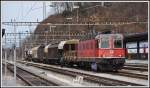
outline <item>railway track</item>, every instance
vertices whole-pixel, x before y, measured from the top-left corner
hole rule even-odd
[[[43,64],[39,64],[30,62],[26,62],[28,63],[28,65],[40,68],[47,70],[49,70],[59,73],[66,75],[73,76],[71,77],[76,77],[78,75],[82,76],[84,79],[84,80],[100,84],[100,85],[109,86],[130,86],[128,85],[133,86],[144,86],[144,85],[133,83],[119,80],[108,78],[103,77],[89,74],[80,72],[72,71],[56,67],[48,65]],[[23,63],[25,62],[20,62]]]
[[[148,67],[142,67],[134,65],[135,66],[131,65],[133,66],[129,65],[126,65],[122,68],[124,69],[133,70],[144,71],[148,71]]]
[[[129,66],[136,67],[143,67],[148,68],[148,65],[144,64],[125,64],[125,66]]]
[[[139,74],[126,72],[124,71],[118,71],[120,72],[115,73],[117,72],[110,72],[110,74],[124,76],[131,77],[132,78],[136,78],[148,80],[148,75]]]
[[[17,72],[17,75],[16,73],[17,77],[18,77],[26,83],[27,85],[32,86],[58,86],[58,85],[54,83],[44,79],[43,78],[36,75],[32,73],[18,67],[16,68]],[[13,65],[9,63],[7,66],[8,69],[12,72],[13,72]]]

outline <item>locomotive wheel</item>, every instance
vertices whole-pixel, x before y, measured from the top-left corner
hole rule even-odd
[[[97,67],[100,72],[104,71],[103,66],[99,64],[98,65]]]
[[[63,67],[65,64],[63,58],[64,57],[61,57],[60,62],[61,67]]]
[[[98,69],[100,72],[113,71],[113,70],[110,65],[104,64],[98,64]]]
[[[120,72],[116,69],[117,70],[114,70],[112,71],[117,73]]]
[[[46,64],[45,58],[43,61],[44,64]]]
[[[44,60],[45,64],[49,64],[49,60],[46,59]]]
[[[69,62],[69,66],[72,67],[73,67],[74,63],[73,62]]]

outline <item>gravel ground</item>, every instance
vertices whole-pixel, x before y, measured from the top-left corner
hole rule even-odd
[[[97,72],[87,71],[76,69],[72,68],[68,68],[64,67],[61,69],[73,70],[77,72],[80,71],[78,72],[88,73],[88,74],[100,76],[108,78],[117,79],[115,80],[120,80],[128,82],[140,84],[144,85],[148,85],[148,80],[146,80],[135,78],[128,77],[116,75],[114,75],[107,73],[102,73],[98,72],[97,74]],[[65,79],[63,78],[63,81],[70,79],[71,78],[69,78],[65,77]],[[93,84],[88,83],[87,84],[89,84],[90,86]],[[69,80],[70,82],[71,83],[73,82],[70,80]],[[86,84],[86,83],[82,83],[82,84]],[[53,73],[56,74],[57,76],[57,73]],[[65,76],[61,76],[63,77],[64,77]],[[60,68],[59,66],[58,68]],[[33,69],[35,69],[34,67]],[[42,68],[41,70],[43,70]],[[39,68],[39,70],[40,70],[40,69]],[[72,79],[71,77],[72,80],[74,79]],[[62,80],[61,79],[61,81],[62,81]],[[88,85],[86,85],[86,86],[87,86]]]
[[[35,72],[40,74],[41,73],[45,73],[47,77],[49,77],[57,80],[62,81],[66,83],[71,85],[72,86],[101,86],[99,84],[91,83],[92,82],[83,81],[81,80],[79,84],[78,81],[74,81],[76,80],[76,78],[61,74],[55,72],[42,69],[36,67],[28,66],[20,64],[17,65],[27,68],[25,69],[29,69]]]
[[[72,81],[76,79],[75,78],[68,76],[57,73],[50,71],[49,71],[42,69],[30,66],[22,65],[23,64],[18,64],[19,66],[24,67],[29,70],[36,72],[38,74],[43,73],[43,71],[46,75],[46,76],[57,80],[54,81],[58,80],[56,81],[61,81],[66,82],[66,83],[71,85],[72,86],[103,86],[101,85],[96,84],[92,83],[91,83],[84,81],[80,83]],[[69,68],[63,67],[63,69],[78,71],[85,73],[91,74],[104,77],[109,78],[115,79],[118,80],[123,80],[129,82],[137,83],[139,84],[148,85],[148,80],[145,80],[133,78],[120,76],[115,76],[110,74],[104,73],[98,73],[89,71],[85,71],[72,68]],[[147,74],[147,72],[142,72],[144,73],[138,72],[135,73],[143,74]],[[132,73],[133,73],[133,71],[129,71]],[[133,63],[133,60],[132,61]]]

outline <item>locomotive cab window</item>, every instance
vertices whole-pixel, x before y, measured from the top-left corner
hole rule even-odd
[[[114,36],[114,48],[122,48],[122,40],[121,36]]]
[[[114,48],[122,48],[122,41],[120,40],[115,40],[114,43]]]
[[[101,37],[101,47],[100,48],[109,48],[109,36],[103,36]],[[100,43],[100,42],[99,42]],[[100,44],[99,44],[100,45]]]

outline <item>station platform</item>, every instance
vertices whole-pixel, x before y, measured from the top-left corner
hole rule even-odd
[[[15,79],[11,76],[5,76],[7,77],[3,77],[2,82],[2,86],[16,86]],[[17,85],[18,85],[18,84],[17,83]],[[20,84],[20,86],[21,86],[21,85]]]

